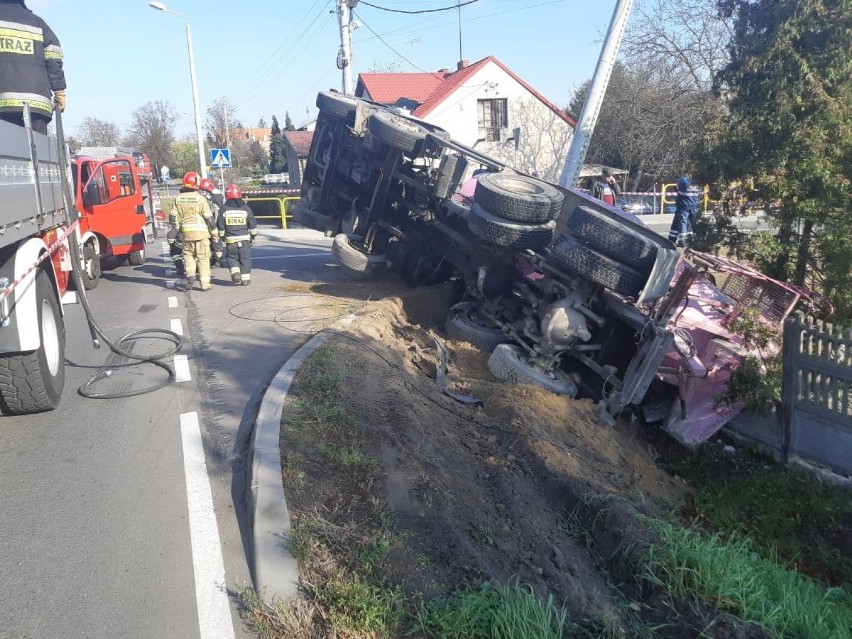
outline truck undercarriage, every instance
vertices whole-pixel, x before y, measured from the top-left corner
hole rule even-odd
[[[697,328],[678,325],[691,300],[716,297],[716,309],[725,297],[708,281],[708,260],[684,260],[671,242],[647,229],[637,218],[580,193],[519,173],[454,141],[442,130],[384,106],[325,91],[316,98],[320,113],[302,184],[302,199],[294,210],[294,221],[334,236],[333,251],[343,266],[362,273],[393,269],[415,285],[435,284],[456,277],[465,291],[447,319],[447,334],[492,352],[488,365],[497,378],[542,386],[558,394],[596,397],[611,416],[646,399],[653,382],[670,388],[666,400],[672,405],[663,427],[687,446],[701,443],[739,411],[738,406],[719,406],[714,400],[744,355],[737,336],[726,332],[724,311]],[[694,381],[715,389],[709,398],[699,392],[693,405],[685,395]],[[714,336],[696,342],[695,330]],[[785,312],[810,297],[799,295]],[[747,295],[738,306],[752,303]],[[729,303],[728,314],[738,305]]]

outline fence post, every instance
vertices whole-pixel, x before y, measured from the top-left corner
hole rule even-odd
[[[784,322],[783,333],[782,362],[782,398],[779,417],[781,432],[780,452],[781,462],[785,464],[788,462],[792,435],[792,416],[797,394],[799,372],[799,346],[802,328],[802,314],[798,313],[794,316],[789,318]]]

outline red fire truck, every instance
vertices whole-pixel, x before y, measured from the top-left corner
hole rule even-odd
[[[153,202],[153,178],[151,166],[146,155],[134,150],[114,147],[84,147],[79,149],[72,160],[72,169],[77,207],[81,214],[80,229],[85,274],[84,283],[87,289],[94,289],[100,280],[102,260],[110,256],[137,266],[144,264],[146,244],[152,242],[156,233]]]

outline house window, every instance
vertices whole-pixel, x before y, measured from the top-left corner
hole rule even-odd
[[[503,98],[501,99],[492,99],[478,100],[478,115],[479,137],[491,142],[496,142],[500,141],[501,129],[508,129],[508,118],[507,99]]]

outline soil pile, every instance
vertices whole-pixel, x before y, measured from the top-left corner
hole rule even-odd
[[[511,385],[495,380],[487,369],[487,355],[464,343],[445,341],[449,354],[447,385],[451,390],[480,399],[481,407],[462,404],[444,394],[435,381],[440,361],[434,338],[441,336],[452,289],[435,286],[367,305],[339,325],[324,349],[331,373],[338,377],[335,393],[347,416],[347,434],[356,437],[359,451],[372,461],[364,465],[309,463],[308,479],[301,477],[296,491],[286,469],[305,442],[288,438],[287,410],[282,431],[284,446],[285,487],[296,524],[302,515],[322,513],[339,524],[371,516],[370,507],[391,515],[400,534],[375,567],[382,576],[408,590],[428,597],[445,594],[462,584],[490,580],[505,582],[517,578],[545,597],[550,593],[578,618],[614,616],[613,593],[597,551],[591,551],[577,513],[591,502],[615,495],[654,515],[673,511],[683,499],[684,485],[656,467],[652,454],[627,423],[605,426],[594,403],[557,396],[536,387]],[[618,536],[618,544],[637,541]]]

